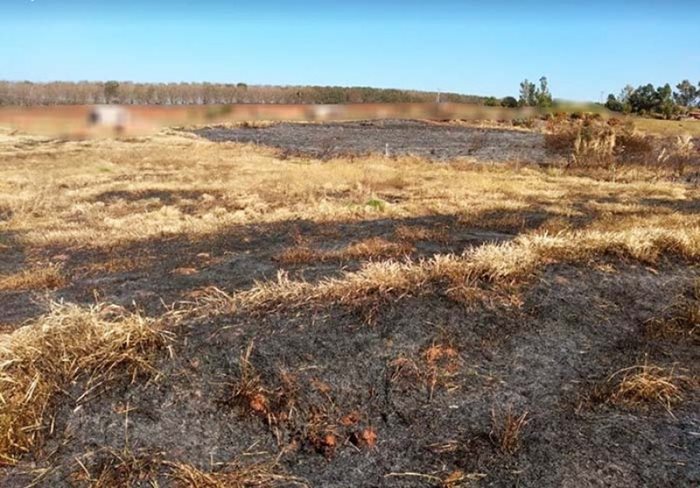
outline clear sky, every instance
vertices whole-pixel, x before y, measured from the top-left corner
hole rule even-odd
[[[317,1],[153,0],[0,0],[0,79],[41,81],[62,80],[96,80],[245,82],[251,84],[285,84],[354,85],[451,91],[481,95],[517,95],[519,81],[547,75],[555,97],[578,100],[599,100],[602,93],[617,92],[626,84],[678,82],[687,77],[694,83],[700,82],[700,9],[696,0],[644,1],[595,0],[583,2],[541,0],[537,2],[432,0]]]

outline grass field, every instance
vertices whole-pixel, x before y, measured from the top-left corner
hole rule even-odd
[[[665,120],[642,117],[634,117],[634,123],[639,129],[650,133],[665,136],[672,136],[685,133],[695,137],[700,137],[700,120],[685,120],[679,121]]]
[[[0,459],[4,486],[375,486],[692,486],[700,482],[700,355],[700,188],[651,167],[635,166],[585,172],[520,164],[480,165],[464,162],[434,162],[414,157],[361,156],[320,161],[245,144],[209,142],[186,132],[165,131],[142,139],[66,141],[0,132]],[[657,124],[644,130],[667,132]]]

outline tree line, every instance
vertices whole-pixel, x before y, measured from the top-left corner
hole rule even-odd
[[[86,104],[139,104],[172,105],[258,103],[283,104],[330,104],[353,103],[422,103],[435,101],[469,103],[482,103],[485,97],[448,93],[440,93],[409,90],[383,89],[364,87],[310,86],[277,86],[249,85],[241,83],[142,83],[113,81],[99,82],[53,82],[45,83],[0,81],[0,105],[63,105]]]
[[[495,97],[488,97],[484,99],[484,104],[488,106],[499,106],[511,108],[524,107],[531,107],[550,108],[553,104],[553,99],[546,76],[542,76],[539,80],[539,86],[525,78],[520,84],[519,93],[519,99],[509,96],[499,99]]]
[[[655,88],[652,84],[641,85],[636,88],[630,85],[625,86],[618,96],[609,93],[605,106],[611,111],[649,116],[654,115],[666,118],[672,118],[684,115],[690,110],[700,106],[700,82],[697,87],[688,80],[684,80],[677,85],[674,91],[669,83]]]

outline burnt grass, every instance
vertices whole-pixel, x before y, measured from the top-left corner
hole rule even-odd
[[[325,159],[337,157],[387,153],[391,156],[411,155],[438,160],[450,160],[461,157],[470,158],[476,161],[515,161],[544,162],[546,158],[543,135],[537,133],[495,128],[478,128],[411,120],[384,120],[379,121],[337,122],[313,124],[289,123],[278,123],[264,127],[211,127],[194,130],[197,135],[216,142],[230,141],[257,144],[280,149],[282,156],[302,156]]]
[[[234,459],[244,464],[279,458],[279,469],[318,487],[376,486],[397,487],[439,486],[457,470],[472,477],[472,486],[697,486],[700,480],[700,394],[690,387],[670,414],[663,406],[651,404],[634,409],[591,400],[591,393],[616,370],[643,363],[687,369],[686,375],[700,375],[698,345],[687,338],[652,338],[644,333],[648,320],[666,316],[671,299],[684,294],[700,275],[697,266],[666,257],[656,267],[604,258],[598,262],[577,265],[553,264],[523,284],[505,288],[484,284],[481,298],[464,303],[448,295],[440,284],[420,295],[377,301],[356,310],[331,304],[262,313],[221,314],[189,319],[175,326],[171,352],[163,351],[156,365],[161,376],[114,384],[78,403],[82,385],[72,385],[58,401],[43,445],[3,473],[2,486],[88,486],[85,469],[95,478],[106,469],[115,470],[114,455],[147,459],[150,473],[132,486],[173,485],[159,459],[190,463],[206,472]],[[243,227],[203,239],[165,238],[104,250],[47,249],[25,259],[48,259],[61,252],[71,284],[53,292],[53,297],[89,304],[97,297],[157,315],[164,311],[163,304],[187,299],[193,291],[212,284],[230,291],[250,287],[255,280],[271,279],[283,268],[293,277],[313,281],[361,266],[358,261],[281,264],[274,258],[304,235],[312,247],[334,248],[372,236],[391,240],[397,224],[449,231],[445,240],[414,242],[412,257],[461,251],[473,245],[510,239],[521,229],[497,231],[469,227],[448,216],[329,224],[302,222]],[[528,417],[516,451],[503,451],[492,430],[492,416],[509,410]],[[252,409],[250,399],[234,395],[248,366],[268,400],[266,411]],[[32,318],[42,311],[37,295],[19,295],[3,305],[10,317]],[[90,273],[88,264],[105,262],[117,256],[129,256],[137,264],[131,269]],[[447,347],[455,355],[434,366],[426,358],[434,346]],[[523,225],[537,227],[543,215],[526,215]],[[377,439],[367,443],[362,433],[373,431]],[[335,442],[323,441],[331,433]]]

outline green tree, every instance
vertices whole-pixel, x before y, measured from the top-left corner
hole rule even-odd
[[[677,104],[686,107],[692,107],[700,94],[700,83],[698,88],[696,87],[687,79],[676,85],[677,92],[672,95]]]
[[[520,83],[519,102],[520,106],[533,106],[537,104],[536,88],[535,83],[530,82],[527,78]]]
[[[619,100],[613,94],[609,94],[605,105],[609,110],[617,112],[624,112],[624,104]]]
[[[552,105],[552,96],[549,89],[547,77],[542,76],[539,81],[539,87],[536,91],[535,95],[537,103],[537,106],[544,108],[551,107]]]
[[[518,100],[511,96],[505,96],[501,101],[501,106],[509,108],[517,108],[518,106]]]

